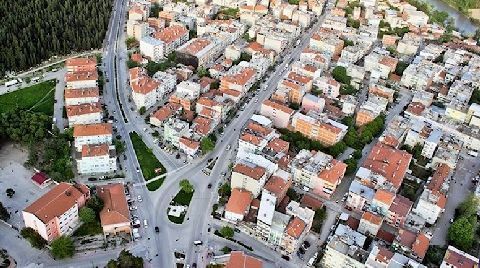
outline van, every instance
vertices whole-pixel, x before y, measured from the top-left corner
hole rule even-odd
[[[143,222],[144,223],[144,227],[147,228],[148,226],[147,220],[145,218]]]

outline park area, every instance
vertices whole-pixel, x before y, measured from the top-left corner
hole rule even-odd
[[[45,114],[51,116],[53,115],[54,103],[55,87],[56,83],[55,80],[51,80],[40,83],[5,94],[0,96],[0,113],[2,113],[13,110],[17,108],[26,110],[30,110],[34,112],[40,112]]]
[[[136,132],[130,133],[130,138],[132,142],[141,170],[145,180],[147,181],[165,173],[166,172],[165,168],[155,156],[150,148],[148,148],[141,138]]]

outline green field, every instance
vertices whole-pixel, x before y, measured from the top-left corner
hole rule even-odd
[[[130,136],[137,158],[145,180],[149,180],[157,176],[164,174],[166,171],[164,167],[155,156],[150,148],[148,148],[141,138],[136,132],[131,132]],[[161,172],[157,173],[154,171],[160,167]]]
[[[3,113],[12,110],[16,108],[25,109],[30,109],[35,112],[41,112],[51,116],[53,115],[54,106],[55,84],[56,86],[55,80],[50,80],[35,85],[17,90],[13,92],[2,95],[0,95],[0,113]]]

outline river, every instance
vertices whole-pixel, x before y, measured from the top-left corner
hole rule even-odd
[[[475,33],[475,32],[478,27],[473,24],[469,19],[468,17],[452,7],[447,4],[441,0],[420,0],[427,3],[428,3],[434,8],[437,10],[447,12],[453,19],[455,23],[456,28],[461,32],[467,34],[471,34]]]

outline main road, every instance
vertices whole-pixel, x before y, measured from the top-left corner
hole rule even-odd
[[[148,250],[152,266],[157,267],[175,267],[175,261],[173,251],[180,251],[186,253],[186,263],[195,263],[199,257],[195,252],[193,240],[207,240],[207,226],[212,206],[217,198],[217,190],[219,183],[220,174],[226,171],[230,163],[234,162],[235,152],[240,131],[265,99],[269,98],[276,87],[278,82],[287,72],[286,65],[299,58],[300,53],[308,44],[310,36],[319,28],[324,18],[323,14],[312,28],[302,35],[299,44],[290,51],[265,82],[265,90],[258,91],[257,95],[247,105],[244,111],[239,111],[238,117],[234,119],[224,131],[223,139],[218,142],[216,148],[205,157],[184,165],[172,156],[167,154],[156,145],[151,135],[144,130],[148,128],[143,118],[133,111],[132,106],[128,99],[129,91],[127,80],[128,72],[125,62],[127,58],[127,51],[125,45],[125,34],[123,28],[125,24],[126,0],[117,0],[105,44],[104,60],[105,76],[111,80],[107,84],[104,93],[104,101],[111,114],[115,114],[117,133],[126,142],[126,153],[127,157],[124,164],[126,174],[135,184],[134,192],[144,194],[143,210],[138,212],[149,221],[151,226],[160,226],[160,233],[155,234],[151,231],[146,233],[150,240],[144,242]],[[143,182],[142,175],[135,170],[139,165],[129,137],[131,131],[136,131],[156,156],[164,165],[168,172],[163,185],[156,191],[149,194]],[[195,192],[183,224],[177,225],[169,221],[166,213],[171,200],[179,190],[178,181],[184,178],[189,179],[195,187]],[[208,159],[219,158],[210,176],[203,175],[202,169],[206,166]],[[280,259],[278,255],[271,255],[272,260],[278,258],[275,262],[284,262],[284,267],[293,267],[293,265]],[[213,184],[212,189],[208,189],[207,184]],[[232,150],[225,149],[231,144]]]

